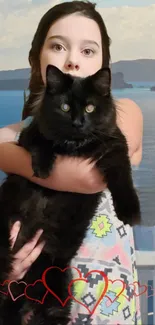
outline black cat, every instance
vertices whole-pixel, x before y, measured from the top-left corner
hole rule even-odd
[[[126,224],[132,225],[140,223],[140,210],[139,201],[132,181],[131,170],[126,139],[116,124],[116,107],[110,91],[111,81],[110,68],[103,68],[93,75],[86,78],[75,77],[63,73],[57,68],[50,65],[47,69],[47,83],[41,103],[35,110],[34,117],[30,125],[22,131],[19,140],[19,146],[26,148],[32,155],[32,166],[35,176],[44,178],[48,176],[54,165],[57,154],[62,155],[85,157],[96,161],[96,166],[103,176],[112,195],[116,213],[119,219]],[[56,266],[63,269],[70,265],[71,260],[75,255],[83,241],[84,237],[101,199],[102,193],[90,194],[82,194],[56,191],[42,187],[16,175],[9,175],[0,189],[0,216],[1,220],[0,235],[0,283],[7,279],[10,270],[14,255],[25,243],[29,241],[38,229],[42,228],[44,231],[40,239],[46,242],[41,254],[31,267],[23,279],[28,285],[41,278],[45,269],[51,266]],[[23,296],[15,302],[8,296],[0,295],[1,304],[0,311],[0,325],[21,325],[22,316],[26,310],[33,310],[34,315],[28,324],[33,325],[66,325],[70,320],[71,300],[63,307],[58,300],[49,291],[43,304],[32,301]],[[47,286],[56,293],[63,302],[68,295],[68,285],[73,276],[70,269],[63,273],[55,269],[47,273],[46,280]],[[23,223],[14,248],[11,252],[9,236],[11,226],[17,219]],[[43,296],[47,292],[41,282],[33,288],[33,297],[38,298]],[[19,292],[16,287],[14,294]]]

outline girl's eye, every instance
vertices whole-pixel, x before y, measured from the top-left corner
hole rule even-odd
[[[91,104],[90,104],[85,107],[85,111],[88,113],[90,113],[94,112],[95,108],[95,106]]]
[[[65,112],[68,112],[70,110],[70,106],[67,104],[62,104],[61,106],[61,110]]]
[[[64,48],[62,45],[58,44],[52,44],[52,49],[53,49],[58,52],[61,52]]]
[[[94,54],[94,51],[90,49],[86,49],[83,51],[86,56],[89,56]]]

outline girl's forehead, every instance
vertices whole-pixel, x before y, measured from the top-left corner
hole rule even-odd
[[[98,25],[94,20],[87,17],[83,16],[78,13],[74,13],[76,14],[71,14],[67,16],[63,17],[59,19],[53,24],[51,26],[47,34],[47,39],[52,36],[56,36],[59,35],[68,37],[68,39],[72,39],[76,40],[81,39],[81,40],[94,39],[101,44],[101,35],[100,30]]]

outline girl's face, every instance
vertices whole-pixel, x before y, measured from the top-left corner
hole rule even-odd
[[[97,23],[93,20],[86,17],[81,16],[77,13],[75,14],[69,15],[56,21],[50,28],[48,32],[42,49],[40,55],[40,63],[41,73],[44,84],[46,83],[46,68],[49,63],[57,67],[63,72],[82,77],[87,77],[85,76],[91,75],[98,71],[102,66],[102,43],[100,31]]]

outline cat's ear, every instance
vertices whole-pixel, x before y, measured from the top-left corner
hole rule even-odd
[[[48,65],[46,71],[46,84],[47,90],[49,90],[51,94],[53,94],[61,92],[66,84],[66,75],[60,70],[55,66],[53,65]]]
[[[104,96],[105,96],[110,94],[111,86],[111,72],[110,68],[106,67],[107,68],[102,68],[95,73],[95,74],[91,76],[91,81],[93,86],[98,93]]]

